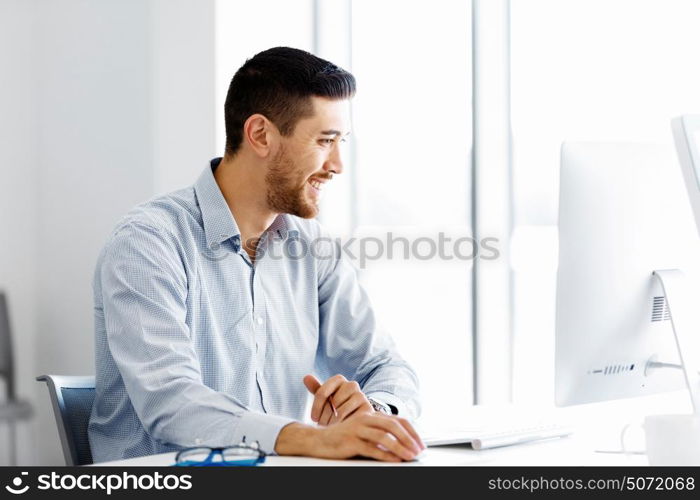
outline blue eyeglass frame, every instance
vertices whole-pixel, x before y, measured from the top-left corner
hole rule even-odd
[[[251,447],[239,446],[230,446],[226,447],[219,447],[215,448],[207,447],[194,447],[181,450],[177,453],[174,466],[190,466],[213,467],[236,466],[256,466],[265,462],[266,457],[266,453],[259,449]],[[252,452],[258,454],[258,458],[230,461],[223,460],[223,451],[227,449],[244,449]],[[178,462],[181,455],[195,449],[209,449],[210,453],[204,461],[188,461]],[[221,460],[213,460],[217,455],[221,455]]]

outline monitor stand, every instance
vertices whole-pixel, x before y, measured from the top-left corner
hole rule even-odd
[[[668,270],[657,270],[652,273],[660,282],[665,295],[676,343],[694,411],[695,415],[700,415],[700,373],[698,372],[700,355],[692,336],[698,339],[700,327],[700,315],[696,312],[700,306],[697,302],[700,296],[692,293],[689,280],[682,271],[675,269]]]

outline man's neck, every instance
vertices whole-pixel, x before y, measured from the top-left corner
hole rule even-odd
[[[278,214],[270,210],[267,204],[267,190],[263,176],[252,162],[247,160],[243,154],[239,153],[235,158],[224,157],[214,172],[214,177],[232,213],[241,234],[241,243],[251,259],[255,260],[256,242],[274,221]]]

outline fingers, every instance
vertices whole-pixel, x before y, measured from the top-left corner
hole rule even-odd
[[[320,381],[313,375],[309,374],[304,377],[303,382],[307,389],[311,394],[315,394],[318,389],[321,385]]]
[[[426,449],[426,445],[425,445],[417,432],[410,422],[406,419],[401,417],[393,417],[401,423],[401,424],[413,438],[415,442],[419,444],[422,449]]]
[[[361,444],[359,454],[366,457],[373,458],[377,460],[391,462],[401,462],[402,460],[400,457],[390,452],[383,450],[379,448],[374,444],[370,442],[365,441],[364,444]]]
[[[315,394],[321,386],[320,381],[314,376],[308,373],[303,380],[304,384],[309,392],[315,395]],[[318,422],[324,425],[328,425],[329,421],[329,415],[332,417],[336,414],[332,410],[332,408],[328,402],[330,398],[323,405],[322,415]]]
[[[391,434],[378,428],[368,427],[362,427],[357,434],[364,439],[375,445],[380,445],[386,450],[395,456],[405,460],[412,460],[420,451],[416,449],[409,449],[399,441]]]
[[[343,421],[357,411],[363,411],[368,413],[372,413],[372,407],[364,394],[360,392],[354,394],[346,401],[338,406],[337,407],[338,417],[334,420]],[[334,401],[338,402],[338,398],[334,396]]]
[[[407,428],[408,427],[413,428],[408,421],[402,418],[378,414],[374,414],[369,416],[363,421],[370,426],[378,428],[390,433],[405,447],[418,453],[425,447],[420,439],[414,440],[414,438]],[[417,434],[413,429],[413,433],[417,438]]]
[[[368,413],[372,411],[372,407],[366,397],[362,392],[359,384],[355,381],[348,381],[340,377],[341,382],[332,396],[332,400],[337,410],[337,415],[332,414],[325,404],[318,422],[323,425],[328,425],[344,421],[348,417],[359,409],[362,409]]]
[[[413,439],[408,429],[404,427],[404,419],[400,420],[396,417],[375,413],[374,414],[360,415],[337,424],[315,430],[312,436],[315,446],[310,447],[312,456],[317,456],[327,458],[348,458],[359,455],[379,460],[395,462],[414,459],[422,450]]]
[[[357,381],[351,380],[353,381],[345,381],[338,389],[333,396],[333,400],[336,405],[336,408],[340,408],[343,404],[356,394],[362,394],[361,389]]]
[[[324,404],[326,404],[326,400],[346,381],[345,377],[341,375],[335,375],[322,384],[316,391],[314,396],[314,400],[311,411],[311,419],[315,422],[319,422],[323,409]]]
[[[328,425],[335,422],[337,419],[336,414],[333,410],[331,404],[334,398],[332,396],[327,399],[325,404],[324,404],[322,412],[318,422],[321,425]]]
[[[345,416],[344,422],[345,421],[353,417],[357,417],[358,416],[371,414],[375,412],[375,411],[370,404],[370,408],[365,408],[367,407],[362,406],[358,408],[354,411]]]

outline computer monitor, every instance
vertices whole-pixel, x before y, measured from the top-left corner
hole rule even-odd
[[[698,230],[700,233],[700,115],[684,115],[672,120],[672,129],[679,161],[685,182],[691,205],[693,209]]]
[[[686,386],[683,370],[671,367],[680,365],[679,350],[670,315],[675,311],[673,324],[679,325],[682,314],[667,301],[661,281],[653,273],[658,270],[680,269],[688,276],[694,277],[700,256],[700,241],[673,148],[647,144],[590,143],[564,143],[561,150],[559,225],[559,264],[557,276],[557,300],[555,351],[555,396],[557,407],[640,396],[680,389]]]

